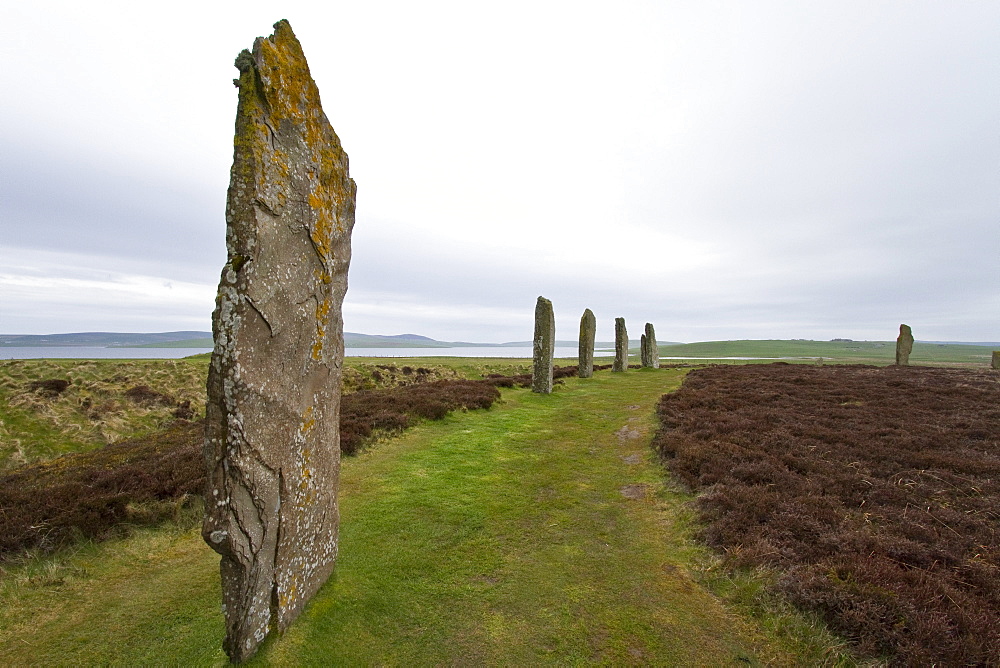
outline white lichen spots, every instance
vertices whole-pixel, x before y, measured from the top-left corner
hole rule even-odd
[[[210,533],[210,538],[213,543],[220,544],[225,541],[228,536],[228,532],[223,530],[217,530]]]

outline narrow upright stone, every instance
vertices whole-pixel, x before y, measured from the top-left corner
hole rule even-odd
[[[580,321],[578,363],[578,377],[583,378],[590,378],[593,374],[593,366],[594,350],[596,334],[596,319],[593,313],[590,309],[586,309],[583,314]]]
[[[640,335],[640,363],[641,367],[646,368],[650,366],[647,344],[647,338],[645,333]]]
[[[537,300],[535,312],[535,324],[533,344],[533,368],[532,391],[538,393],[551,393],[553,388],[553,374],[555,335],[555,326],[554,313],[551,301],[540,296]]]
[[[991,368],[994,369],[1000,369],[1000,351],[992,351]]]
[[[248,659],[268,633],[285,629],[332,572],[338,549],[339,407],[343,346],[341,305],[347,286],[351,234],[355,218],[355,184],[348,174],[348,158],[321,107],[320,98],[299,43],[287,21],[279,21],[269,39],[256,38],[252,52],[245,50],[237,57],[239,99],[235,126],[234,153],[226,212],[228,261],[223,269],[213,319],[215,346],[209,371],[205,453],[209,472],[203,538],[221,557],[222,598],[227,631],[224,648],[234,662]]]
[[[645,355],[642,363],[644,367],[653,368],[659,368],[659,354],[653,325],[647,322],[645,325],[644,343]]]
[[[908,325],[900,324],[900,333],[897,339],[895,361],[896,365],[905,366],[909,364],[909,357],[912,351],[914,340],[912,334],[911,329]]]
[[[629,344],[627,331],[624,318],[615,318],[615,359],[612,368],[612,372],[623,372],[627,370],[628,366],[628,350]]]

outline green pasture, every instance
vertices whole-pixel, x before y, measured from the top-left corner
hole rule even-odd
[[[798,358],[802,361],[812,361],[822,357],[824,362],[873,364],[880,365],[895,363],[895,341],[817,341],[795,340],[737,340],[665,345],[658,346],[661,357],[687,357],[702,358],[707,361],[733,357],[766,358]],[[914,365],[966,365],[989,366],[993,348],[984,346],[953,344],[936,344],[916,342],[910,357],[910,363]]]
[[[696,539],[688,495],[671,483],[649,449],[656,400],[681,382],[683,369],[599,372],[593,379],[568,379],[549,396],[505,389],[501,403],[490,410],[456,413],[439,422],[428,422],[344,462],[342,470],[340,555],[335,574],[283,637],[267,643],[253,663],[263,665],[737,665],[797,665],[850,664],[841,644],[811,619],[789,612],[761,592],[766,574],[727,575]],[[14,565],[7,563],[0,572],[0,665],[221,665],[226,660],[219,648],[223,632],[216,556],[202,542],[192,517],[181,522]]]

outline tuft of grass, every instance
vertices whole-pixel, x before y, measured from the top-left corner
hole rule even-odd
[[[0,360],[0,471],[53,458],[69,452],[87,451],[124,440],[137,438],[164,429],[179,420],[199,418],[204,414],[207,361],[202,359],[158,360],[39,360]]]

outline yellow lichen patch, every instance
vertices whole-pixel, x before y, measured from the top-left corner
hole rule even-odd
[[[328,296],[317,303],[316,312],[316,336],[312,350],[312,359],[320,361],[324,345],[326,334],[326,325],[332,305],[331,298]]]
[[[297,585],[294,581],[288,588],[287,592],[279,593],[279,608],[286,608],[296,600],[298,591]]]
[[[307,200],[315,213],[316,218],[314,226],[310,231],[311,238],[324,263],[329,262],[331,250],[331,235],[333,226],[332,222],[331,203],[322,194],[322,186],[317,183]]]
[[[307,436],[315,426],[315,420],[312,416],[314,412],[314,406],[308,406],[303,414],[302,420],[299,431],[302,436]],[[309,451],[303,451],[307,453]]]

